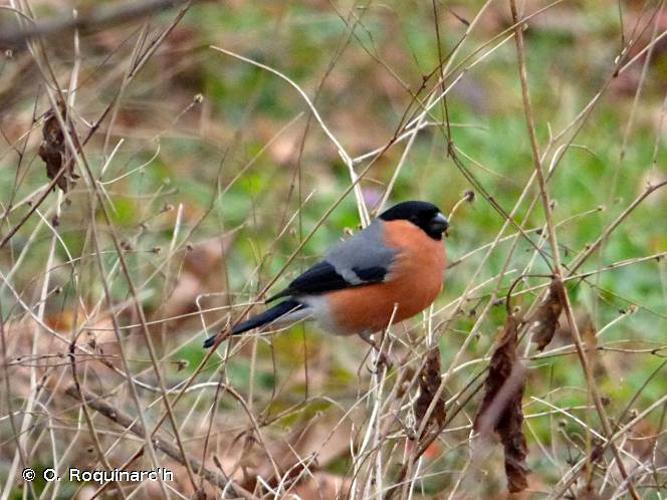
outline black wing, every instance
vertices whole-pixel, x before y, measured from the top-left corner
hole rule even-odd
[[[310,268],[290,283],[288,287],[284,290],[266,300],[267,303],[282,297],[289,296],[312,294],[318,294],[343,289],[355,286],[360,286],[383,281],[387,273],[387,269],[380,266],[366,268],[352,267],[353,276],[350,282],[337,272],[333,265],[326,261],[321,261]]]

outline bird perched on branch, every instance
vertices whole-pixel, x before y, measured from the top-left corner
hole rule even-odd
[[[396,205],[382,213],[365,228],[347,240],[331,248],[323,259],[292,281],[287,288],[268,299],[267,304],[281,298],[285,300],[233,327],[231,335],[238,334],[267,325],[282,326],[303,319],[316,320],[323,329],[339,335],[358,334],[371,344],[370,334],[411,317],[427,308],[435,299],[442,288],[446,259],[442,237],[448,227],[448,220],[435,205],[421,201],[408,201]],[[205,340],[204,347],[210,347],[215,343],[216,335]]]

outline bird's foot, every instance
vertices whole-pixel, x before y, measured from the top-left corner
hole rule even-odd
[[[378,351],[377,358],[375,364],[375,368],[378,372],[382,370],[384,366],[388,372],[391,370],[394,364],[389,355],[388,355],[381,351]]]

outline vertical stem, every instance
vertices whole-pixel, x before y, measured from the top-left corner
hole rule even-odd
[[[528,86],[525,58],[525,48],[523,34],[523,27],[519,20],[516,5],[516,0],[510,0],[510,8],[514,24],[516,49],[518,57],[519,73],[525,115],[532,152],[533,161],[546,221],[548,238],[551,247],[553,264],[552,271],[556,279],[560,280],[561,297],[576,348],[578,357],[586,378],[589,396],[594,403],[607,438],[612,435],[612,429],[605,411],[593,377],[589,363],[583,348],[583,343],[572,310],[567,291],[562,282],[561,261],[552,213],[552,207],[542,168],[535,128],[535,124]],[[633,499],[638,500],[639,496],[629,478],[622,461],[617,447],[612,443],[612,451],[615,457],[617,466],[621,475],[628,485],[628,489]],[[587,464],[589,475],[592,471],[590,462],[591,452],[591,437],[589,432],[587,438],[588,457]]]

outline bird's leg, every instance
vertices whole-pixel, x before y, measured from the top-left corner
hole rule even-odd
[[[372,334],[368,332],[359,333],[359,336],[374,349],[377,351],[378,355],[377,366],[383,365],[387,367],[387,370],[390,370],[392,366],[392,362],[388,357],[382,350],[380,345],[371,337]]]

